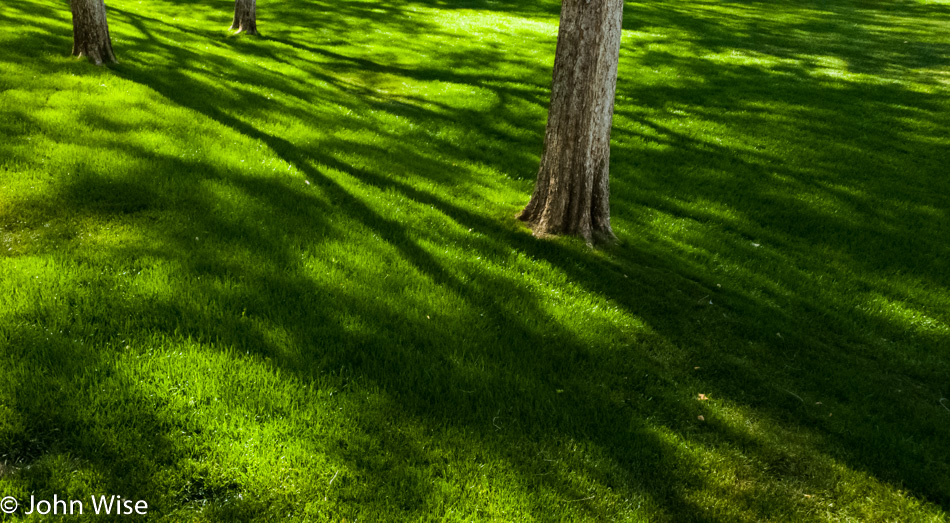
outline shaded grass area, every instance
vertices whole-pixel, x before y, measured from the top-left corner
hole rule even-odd
[[[0,496],[115,494],[150,502],[150,520],[290,520],[945,521],[950,503],[950,411],[948,217],[950,6],[942,2],[684,2],[627,4],[612,151],[613,217],[620,245],[594,252],[575,240],[537,241],[512,218],[528,199],[540,152],[556,33],[557,2],[289,2],[261,5],[258,25],[265,38],[227,37],[228,2],[111,2],[108,16],[120,65],[102,70],[69,58],[69,12],[51,1],[9,0],[0,21],[22,28],[0,37],[0,377]]]

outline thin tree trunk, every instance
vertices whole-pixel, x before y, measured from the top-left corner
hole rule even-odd
[[[106,15],[104,0],[70,0],[73,21],[74,43],[72,54],[81,57],[85,56],[92,62],[97,65],[117,62],[112,46]]]
[[[237,30],[237,33],[243,33],[251,35],[258,35],[256,23],[256,0],[235,0],[235,8],[233,21],[230,30]]]
[[[526,222],[538,236],[565,234],[579,236],[590,242],[612,241],[615,237],[610,225],[609,202],[609,146],[614,104],[622,27],[623,0],[563,0],[553,75],[551,101],[542,157],[535,188],[529,203],[517,218]]]

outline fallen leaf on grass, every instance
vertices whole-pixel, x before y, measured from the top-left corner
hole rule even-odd
[[[699,415],[697,418],[698,420],[702,421],[706,420],[705,419],[703,415]]]

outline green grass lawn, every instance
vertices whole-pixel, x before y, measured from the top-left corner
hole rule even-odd
[[[576,239],[537,240],[513,218],[530,196],[541,152],[560,4],[550,0],[262,0],[257,10],[261,38],[227,35],[233,1],[108,0],[110,29],[120,64],[103,69],[71,57],[71,12],[62,0],[3,0],[0,23],[0,497],[86,499],[87,514],[91,494],[148,501],[150,521],[949,521],[950,510],[950,0],[683,0],[627,2],[612,146],[612,217],[619,244],[595,251]],[[20,513],[0,520],[64,520]]]

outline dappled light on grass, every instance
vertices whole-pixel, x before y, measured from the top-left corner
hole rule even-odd
[[[24,29],[1,40],[0,103],[0,495],[85,495],[109,493],[149,500],[153,520],[564,519],[600,521],[941,520],[947,517],[950,469],[946,454],[950,306],[947,197],[948,13],[943,3],[885,2],[776,5],[753,1],[627,5],[613,141],[611,209],[620,244],[595,252],[576,240],[538,241],[512,218],[528,199],[539,159],[557,28],[557,2],[462,1],[273,3],[258,11],[264,37],[227,36],[231,5],[111,2],[108,18],[121,64],[103,70],[69,58],[69,11],[46,0],[9,0],[0,20]]]

